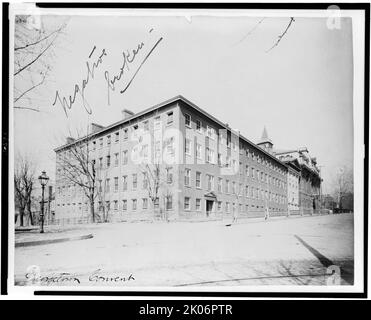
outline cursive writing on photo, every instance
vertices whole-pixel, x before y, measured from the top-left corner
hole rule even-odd
[[[43,284],[49,285],[59,283],[69,283],[80,284],[81,282],[79,278],[69,273],[67,273],[63,272],[63,273],[52,275],[44,276],[36,275],[32,273],[27,273],[25,276],[28,281],[35,283],[39,282]]]
[[[53,285],[63,284],[78,285],[87,281],[91,283],[120,283],[127,282],[135,280],[134,274],[130,273],[124,275],[120,274],[121,275],[104,273],[101,269],[98,269],[85,276],[80,275],[80,276],[65,272],[58,273],[46,275],[36,274],[29,272],[24,275],[29,285],[30,284]]]
[[[116,74],[112,76],[110,74],[107,70],[103,73],[107,84],[107,100],[109,106],[110,104],[110,91],[115,91],[116,89],[115,84],[124,78],[123,77],[126,69],[127,73],[130,69],[130,65],[135,61],[137,56],[144,46],[146,45],[142,42],[137,45],[137,47],[131,51],[122,52],[123,57],[123,61],[121,66]],[[152,47],[131,76],[124,87],[120,91],[121,94],[125,92],[129,87],[139,71],[149,57],[153,52],[158,45],[163,39],[161,36],[157,41]]]
[[[61,97],[59,90],[56,91],[55,97],[52,105],[54,106],[58,101],[65,112],[66,117],[68,117],[67,109],[71,109],[73,105],[76,101],[77,94],[81,94],[82,104],[87,113],[90,114],[93,112],[90,106],[85,97],[85,89],[89,83],[90,79],[94,79],[94,73],[97,68],[102,64],[104,58],[107,54],[106,49],[102,49],[101,53],[95,61],[91,62],[90,60],[96,48],[96,45],[92,50],[86,63],[86,77],[82,80],[81,84],[75,83],[74,87],[73,94],[68,96],[68,99],[64,96]]]
[[[121,86],[119,92],[121,95],[129,88],[139,71],[152,53],[163,39],[161,36],[152,47],[151,46],[146,54],[140,54],[148,46],[142,41],[139,42],[134,49],[127,49],[122,51],[122,62],[119,68],[116,72],[109,72],[106,67],[103,73],[107,89],[107,102],[110,106],[110,93],[115,91],[120,82]],[[68,110],[71,110],[73,105],[77,103],[78,95],[81,99],[82,106],[88,114],[92,114],[92,108],[87,100],[85,92],[90,82],[94,77],[97,70],[102,68],[101,65],[106,62],[108,53],[104,47],[97,55],[97,46],[95,45],[89,52],[88,58],[86,62],[86,75],[80,82],[76,82],[73,86],[73,92],[69,95],[63,95],[60,90],[56,90],[52,106],[54,106],[58,103],[62,108],[67,118],[68,116]],[[152,34],[153,28],[148,31]],[[134,68],[134,62],[137,62]]]
[[[134,276],[130,272],[130,274],[125,276],[119,275],[114,275],[116,276],[103,274],[100,272],[103,270],[99,269],[95,271],[89,276],[89,281],[92,282],[125,282],[135,280]]]

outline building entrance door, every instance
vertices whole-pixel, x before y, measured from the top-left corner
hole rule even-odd
[[[212,200],[206,200],[206,213],[207,217],[209,217],[213,209],[213,205],[214,201]]]

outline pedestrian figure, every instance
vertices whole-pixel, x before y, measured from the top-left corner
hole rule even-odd
[[[265,208],[265,219],[266,221],[269,217],[269,210],[267,205]]]
[[[233,211],[233,218],[232,223],[237,222],[237,213],[235,209]]]

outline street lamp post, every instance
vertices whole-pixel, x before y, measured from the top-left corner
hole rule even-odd
[[[49,178],[46,174],[45,170],[44,172],[43,170],[42,173],[38,178],[42,188],[42,194],[41,211],[40,216],[41,222],[40,229],[40,233],[44,233],[44,190],[46,185],[47,185]]]

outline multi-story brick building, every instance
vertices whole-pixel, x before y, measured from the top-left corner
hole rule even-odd
[[[320,171],[318,167],[316,158],[310,156],[307,148],[294,149],[296,150],[276,151],[275,155],[285,163],[286,163],[291,170],[289,169],[288,179],[292,181],[288,183],[288,192],[290,193],[298,194],[298,198],[294,196],[294,202],[295,206],[298,204],[300,214],[305,214],[312,213],[320,209],[320,188],[322,180],[320,176]],[[292,202],[289,195],[289,209],[295,210]]]
[[[301,169],[299,164],[297,160],[292,158],[282,161],[287,164],[288,168],[287,185],[288,197],[288,214],[300,214],[300,185]]]
[[[69,154],[73,147],[80,143],[88,150],[88,157],[95,169],[95,199],[94,204],[96,212],[109,212],[109,219],[144,219],[153,218],[155,211],[170,219],[202,218],[236,214],[240,216],[262,216],[267,207],[271,215],[286,215],[288,208],[288,172],[294,172],[292,168],[274,155],[272,142],[264,135],[259,143],[255,144],[182,96],[178,96],[136,114],[123,110],[123,119],[107,127],[103,127],[93,124],[89,134],[76,140],[68,139],[67,143],[55,150],[57,155],[56,188],[56,218],[81,218],[89,216],[91,210],[86,193],[79,185],[66,178],[58,160]],[[158,190],[154,197],[153,189]]]

